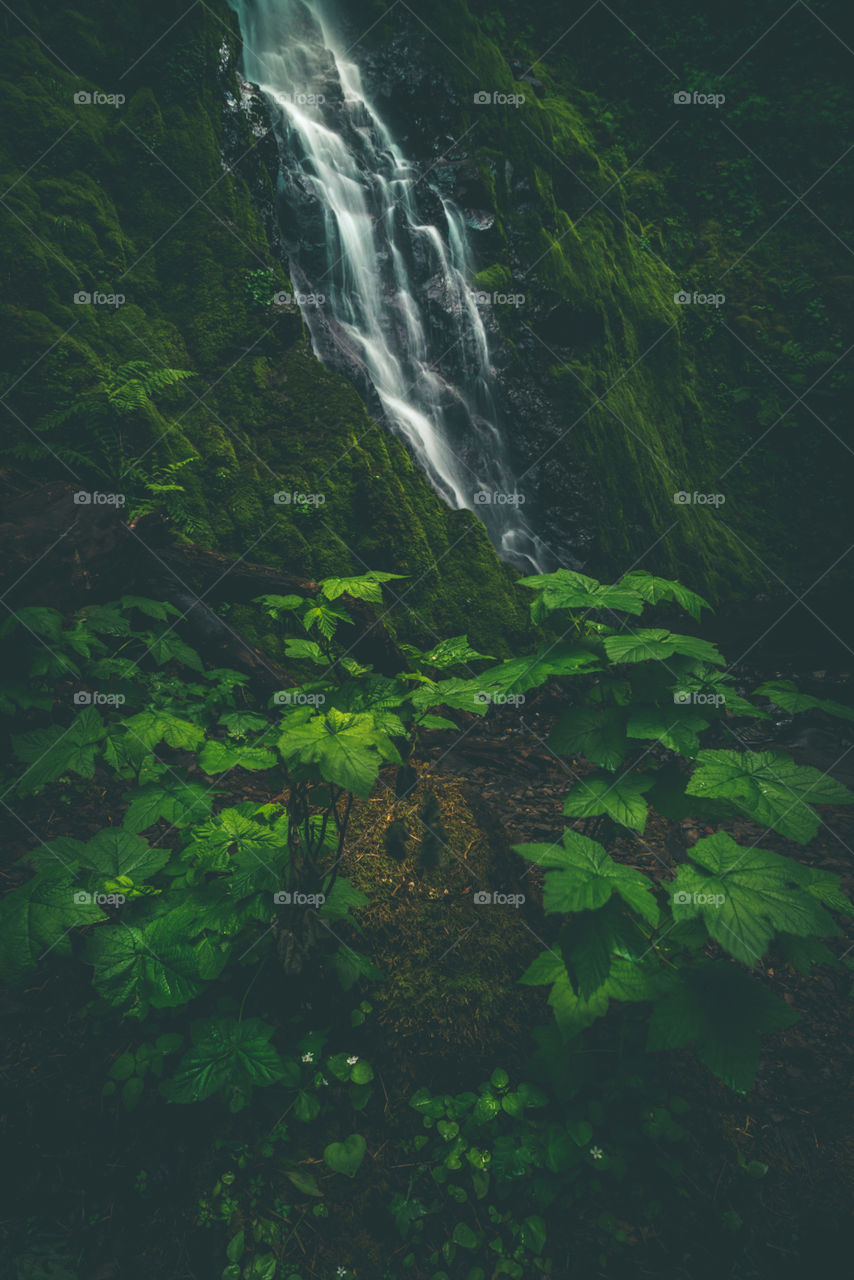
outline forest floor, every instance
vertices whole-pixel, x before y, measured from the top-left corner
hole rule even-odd
[[[518,987],[518,975],[540,949],[540,881],[510,849],[513,843],[555,839],[565,825],[560,810],[571,772],[545,745],[554,708],[535,698],[520,723],[501,713],[471,724],[462,736],[432,734],[417,763],[421,777],[413,808],[427,786],[435,789],[452,852],[451,861],[428,872],[388,858],[378,836],[393,810],[393,771],[354,813],[346,863],[347,875],[368,893],[359,945],[388,976],[369,993],[378,1012],[366,1056],[375,1063],[384,1101],[364,1114],[370,1156],[353,1191],[330,1191],[338,1215],[300,1239],[300,1274],[327,1280],[343,1256],[360,1280],[380,1280],[379,1260],[400,1252],[400,1241],[381,1223],[393,1179],[380,1158],[416,1086],[434,1091],[471,1089],[497,1065],[520,1070],[530,1049],[531,1028],[549,1018],[542,990]],[[27,1269],[11,1257],[0,1263],[0,1280],[209,1280],[223,1270],[223,1234],[197,1225],[198,1198],[215,1182],[221,1162],[213,1138],[244,1134],[244,1117],[230,1117],[212,1132],[210,1105],[168,1108],[152,1093],[134,1113],[120,1114],[100,1096],[109,1063],[122,1049],[111,1025],[93,1020],[85,970],[56,964],[30,984],[1,998],[0,1121],[9,1184],[0,1204],[0,1226],[26,1246]],[[765,1040],[757,1085],[746,1098],[727,1090],[688,1051],[659,1057],[655,1067],[667,1088],[690,1102],[692,1118],[682,1193],[655,1229],[618,1218],[622,1242],[605,1241],[594,1220],[567,1223],[573,1267],[554,1276],[651,1277],[685,1280],[728,1273],[738,1279],[804,1275],[804,1267],[842,1259],[849,1226],[854,1167],[854,1004],[849,997],[850,974],[818,967],[807,978],[788,968],[759,972],[801,1016],[793,1027]],[[707,830],[652,816],[643,836],[618,837],[608,848],[614,857],[660,881],[671,878],[688,845]],[[842,875],[845,891],[854,895],[854,814],[826,807],[819,835],[804,848],[767,834],[762,846]],[[22,814],[44,838],[59,831],[84,837],[110,822],[113,797],[90,790],[72,812]],[[473,890],[486,884],[529,899],[510,921],[472,906]],[[232,777],[224,801],[271,798],[260,775]],[[724,825],[741,843],[752,843],[763,834],[745,820]],[[721,1239],[721,1213],[735,1206],[743,1224],[731,1239]],[[8,869],[27,849],[11,845],[0,882],[11,886],[20,873]],[[738,1156],[769,1166],[760,1182],[745,1177]]]

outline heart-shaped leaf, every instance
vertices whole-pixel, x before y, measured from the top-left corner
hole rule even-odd
[[[324,1149],[323,1158],[328,1167],[335,1172],[343,1174],[349,1177],[354,1177],[364,1158],[366,1151],[366,1140],[361,1134],[353,1134],[342,1142],[331,1143]]]

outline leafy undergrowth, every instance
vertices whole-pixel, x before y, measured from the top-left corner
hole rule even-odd
[[[0,914],[7,1015],[17,1022],[4,1072],[6,1137],[19,1172],[1,1221],[13,1279],[223,1275],[223,1279],[471,1280],[569,1274],[577,1267],[607,1275],[761,1276],[826,1247],[850,1160],[850,981],[842,922],[852,911],[845,845],[850,794],[841,781],[762,742],[752,750],[749,725],[771,723],[770,706],[850,722],[849,707],[776,679],[750,694],[705,639],[633,621],[662,600],[698,617],[704,602],[678,585],[637,573],[610,587],[564,571],[529,581],[543,641],[534,653],[496,664],[456,636],[425,652],[406,649],[410,670],[384,677],[352,661],[335,641],[350,598],[381,604],[385,574],[323,581],[318,598],[260,597],[300,682],[263,704],[238,673],[210,668],[178,638],[172,608],[133,597],[65,619],[50,610],[21,610],[3,629],[16,831]],[[10,1102],[26,1083],[24,1108]]]

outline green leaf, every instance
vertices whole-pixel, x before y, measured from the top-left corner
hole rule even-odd
[[[312,662],[316,665],[327,666],[328,660],[317,642],[304,639],[290,638],[285,641],[285,654],[296,661],[307,660]]]
[[[97,710],[90,706],[81,711],[68,727],[56,725],[14,736],[12,740],[16,756],[29,765],[18,781],[17,789],[24,793],[32,792],[70,771],[88,779],[94,776],[95,757],[107,730]]]
[[[812,767],[797,765],[789,756],[773,752],[743,752],[720,750],[703,750],[697,755],[698,766],[686,788],[687,794],[707,798],[728,800],[760,825],[772,827],[786,837],[804,845],[817,833],[820,818],[807,802],[838,804],[852,802],[854,795],[845,786]]]
[[[83,893],[83,900],[77,901],[82,893],[68,872],[57,873],[51,869],[38,871],[30,881],[5,896],[0,903],[0,970],[8,981],[16,982],[47,953],[65,957],[71,954],[70,930],[75,927],[94,924],[106,919],[105,913],[95,904],[85,901],[90,895]]]
[[[112,1065],[108,1074],[110,1078],[116,1081],[122,1082],[128,1079],[134,1074],[135,1068],[135,1059],[133,1054],[127,1052],[120,1055]]]
[[[286,1170],[285,1175],[297,1189],[304,1194],[316,1197],[320,1197],[324,1194],[318,1185],[315,1177],[311,1174],[301,1170]]]
[[[152,748],[162,741],[171,747],[193,751],[199,750],[204,740],[204,729],[190,721],[160,710],[146,710],[122,722],[128,729],[145,747]]]
[[[185,781],[171,775],[158,782],[145,785],[130,793],[132,800],[123,820],[123,825],[126,830],[137,833],[148,829],[163,818],[170,826],[181,828],[209,818],[215,792],[202,783]]]
[[[678,653],[698,660],[725,666],[725,659],[711,643],[696,637],[675,634],[663,629],[640,629],[633,632],[605,637],[603,642],[609,658],[615,663],[636,663],[651,660],[666,661]]]
[[[555,951],[545,950],[533,960],[519,980],[520,983],[527,985],[543,985],[550,984],[562,977],[566,977],[566,968],[564,958]]]
[[[369,897],[354,887],[346,877],[338,876],[332,888],[320,910],[320,914],[334,920],[343,918],[350,912],[358,909],[368,903]]]
[[[458,1223],[454,1228],[452,1236],[453,1242],[467,1249],[473,1249],[477,1247],[478,1243],[478,1237],[466,1223]]]
[[[483,654],[470,647],[467,636],[463,635],[441,641],[437,646],[420,656],[420,664],[434,668],[443,669],[480,660],[491,659],[493,655]]]
[[[629,774],[617,779],[607,775],[588,778],[578,783],[566,798],[563,811],[566,816],[580,818],[607,814],[621,824],[643,832],[646,823],[647,813],[647,803],[642,796],[652,785],[654,779],[649,775]]]
[[[121,596],[121,607],[124,612],[135,608],[147,616],[160,620],[166,620],[168,616],[180,616],[180,611],[172,604],[159,602],[143,597],[132,595]]]
[[[659,911],[648,880],[642,873],[613,861],[600,844],[566,828],[561,844],[525,844],[512,846],[519,855],[548,869],[544,897],[544,907],[547,912],[569,912],[591,910],[603,906],[615,892],[636,912],[654,926],[658,923]]]
[[[539,609],[532,607],[535,621],[541,621],[543,613],[566,609],[619,610],[636,615],[643,613],[644,601],[632,586],[616,585],[603,585],[594,579],[577,572],[568,570],[559,570],[553,573],[520,579],[518,584],[539,592]]]
[[[263,716],[253,712],[245,711],[234,711],[223,714],[217,723],[224,725],[231,736],[242,739],[251,733],[258,733],[269,727],[269,721]]]
[[[228,1093],[232,1091],[249,1094],[253,1087],[268,1087],[281,1081],[284,1076],[284,1065],[270,1041],[274,1028],[257,1017],[238,1022],[234,1017],[223,1016],[199,1020],[193,1024],[191,1035],[192,1046],[182,1059],[174,1078],[161,1086],[162,1092],[171,1102],[184,1103],[200,1101],[218,1092]]]
[[[353,598],[380,604],[384,603],[380,584],[405,577],[404,575],[376,571],[372,571],[364,575],[346,578],[331,578],[323,580],[320,584],[322,594],[329,600],[335,599],[346,593]]]
[[[262,771],[275,767],[278,759],[273,752],[263,747],[239,746],[213,739],[206,741],[198,757],[199,766],[207,775],[216,775],[238,767],[250,771]]]
[[[689,709],[674,704],[673,708],[663,711],[658,708],[632,708],[626,727],[626,733],[629,738],[655,739],[671,750],[690,757],[695,756],[700,747],[698,733],[709,727],[709,721]]]
[[[680,866],[673,892],[673,917],[678,921],[701,915],[710,936],[732,955],[749,967],[754,967],[766,950],[776,931],[802,936],[832,936],[840,931],[814,898],[799,887],[801,869],[789,859],[755,847],[741,847],[726,833],[721,832],[698,841],[688,853],[705,871],[689,865]]]
[[[710,605],[700,596],[686,588],[677,582],[657,577],[642,570],[633,570],[622,576],[619,586],[624,586],[636,592],[646,601],[654,605],[664,601],[677,603],[698,622],[702,608],[710,609]]]
[[[628,748],[625,729],[626,713],[617,707],[600,710],[593,708],[575,708],[563,714],[554,726],[549,737],[548,744],[556,753],[581,756],[612,771],[617,769],[627,754]]]
[[[832,700],[824,699],[801,693],[791,681],[771,681],[763,684],[755,691],[757,695],[764,696],[781,708],[793,714],[813,709],[817,709],[834,716],[850,721],[854,721],[854,708]]]
[[[694,1041],[701,1061],[732,1089],[744,1094],[753,1086],[758,1066],[760,1045],[759,1034],[784,1029],[797,1020],[797,1015],[779,998],[730,964],[703,964],[695,970],[683,970],[672,981],[668,993],[654,1005],[650,1022],[647,1049],[651,1051],[680,1048]]]
[[[378,727],[372,713],[345,713],[331,707],[327,714],[313,714],[311,708],[302,708],[285,718],[278,747],[287,764],[315,765],[323,778],[363,798],[368,798],[384,761],[401,762],[397,751],[387,733]]]
[[[128,1007],[139,1015],[150,1005],[156,1008],[177,1007],[188,1002],[202,989],[195,953],[181,929],[174,927],[168,915],[154,920],[143,929],[122,924],[98,930],[89,941],[83,957],[94,966],[93,985],[108,1002],[118,1007]]]
[[[226,1253],[230,1262],[234,1263],[238,1262],[243,1255],[245,1246],[244,1231],[240,1230],[230,1240],[226,1248]]]
[[[197,652],[189,646],[172,630],[168,630],[152,640],[149,648],[149,652],[160,667],[173,660],[198,672],[203,672],[203,664]]]
[[[343,1141],[332,1143],[326,1146],[323,1153],[323,1158],[328,1167],[336,1172],[352,1178],[358,1170],[365,1156],[367,1143],[361,1134],[353,1134]]]
[[[169,861],[169,849],[151,848],[145,840],[123,828],[106,828],[92,838],[79,854],[80,864],[106,879],[115,879],[121,876],[127,876],[136,883],[149,879]]]

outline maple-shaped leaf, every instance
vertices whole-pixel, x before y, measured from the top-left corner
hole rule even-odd
[[[817,833],[820,819],[811,804],[854,802],[854,795],[842,784],[812,767],[797,765],[790,756],[773,751],[743,752],[724,750],[702,750],[697,755],[698,766],[685,789],[687,794],[712,799],[724,799],[734,804],[744,813],[762,826],[772,827],[786,837],[805,844]]]
[[[595,909],[604,905],[614,892],[653,926],[658,922],[659,910],[648,879],[640,872],[615,862],[598,842],[566,828],[561,843],[513,845],[513,849],[521,856],[546,868],[544,906],[546,911],[563,913]]]
[[[746,1093],[754,1083],[759,1061],[760,1033],[781,1030],[797,1021],[797,1015],[778,997],[751,979],[742,971],[728,963],[706,963],[694,969],[682,970],[672,978],[665,995],[654,1004],[649,1027],[647,1051],[679,1048],[694,1042],[701,1061],[728,1086],[741,1093]]]
[[[74,927],[93,924],[106,919],[105,913],[91,901],[91,897],[69,873],[52,865],[39,870],[31,880],[5,896],[0,904],[0,970],[7,981],[16,982],[47,953],[68,957],[71,953],[70,932]]]
[[[701,915],[710,936],[732,955],[749,967],[756,966],[777,931],[802,936],[832,936],[840,931],[817,900],[800,886],[801,868],[791,860],[760,848],[739,846],[727,833],[720,832],[699,840],[688,852],[696,867],[685,863],[679,868],[672,895],[674,918],[678,921]]]
[[[628,774],[617,779],[610,775],[593,776],[580,781],[570,792],[566,798],[563,811],[565,816],[583,818],[606,814],[621,824],[642,832],[645,826],[648,806],[643,794],[653,785],[654,777],[637,774]]]

